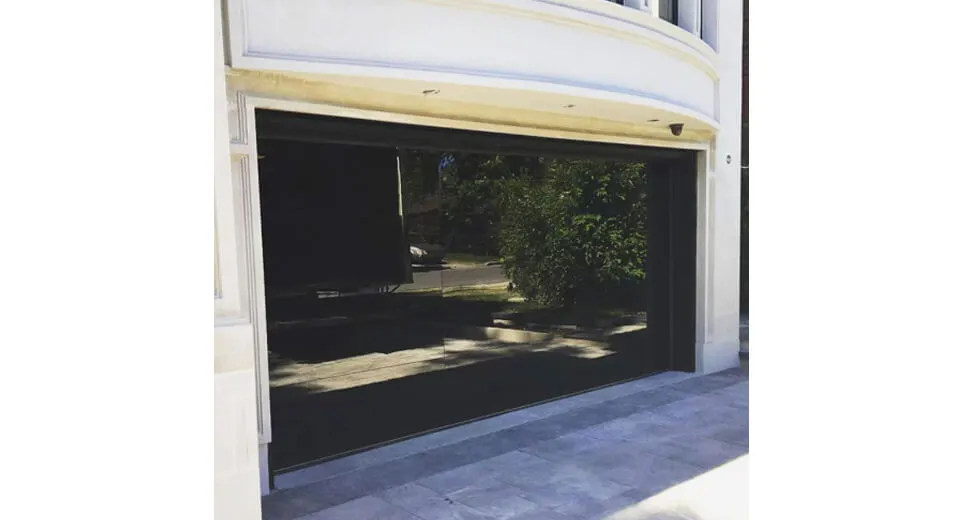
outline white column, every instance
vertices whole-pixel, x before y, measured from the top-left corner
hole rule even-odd
[[[257,393],[254,348],[254,329],[248,308],[246,292],[241,281],[246,275],[237,240],[239,226],[231,166],[227,94],[225,78],[221,0],[215,0],[214,96],[214,175],[216,246],[214,336],[214,505],[216,520],[260,520],[261,475],[257,425]],[[196,348],[205,348],[201,341]]]
[[[696,36],[700,36],[701,0],[678,0],[678,16],[677,25]]]
[[[699,236],[701,285],[698,300],[698,317],[702,317],[698,334],[698,371],[711,372],[737,366],[739,362],[739,328],[740,194],[741,91],[742,0],[723,1],[722,9],[716,10],[719,57],[716,118],[720,126],[712,147],[710,160],[704,161],[700,189],[701,232]]]

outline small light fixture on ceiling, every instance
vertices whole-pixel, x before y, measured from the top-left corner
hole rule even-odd
[[[650,119],[646,121],[649,123],[655,123],[660,121],[659,119],[653,118],[655,119]]]
[[[427,89],[422,91],[422,94],[427,95],[434,95],[440,93],[439,89]]]
[[[567,104],[562,107],[564,108],[573,108],[577,105],[573,104]]]

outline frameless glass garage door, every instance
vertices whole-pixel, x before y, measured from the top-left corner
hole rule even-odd
[[[467,134],[438,129],[362,123],[303,115],[258,112],[258,141],[272,414],[271,470],[282,471],[498,413],[672,368],[688,369],[690,357],[677,356],[675,346],[692,342],[692,288],[694,255],[689,248],[695,227],[695,189],[690,176],[611,148],[576,150],[575,144],[526,140],[520,147],[516,137]]]

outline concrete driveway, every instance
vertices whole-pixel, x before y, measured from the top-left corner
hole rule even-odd
[[[262,500],[265,520],[349,520],[382,519],[411,520],[470,519],[556,520],[587,519],[663,519],[731,520],[746,519],[748,435],[748,376],[743,367],[705,376],[670,372],[531,407],[416,438],[277,477],[274,484],[280,489]]]

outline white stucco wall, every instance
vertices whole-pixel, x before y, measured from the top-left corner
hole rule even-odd
[[[259,495],[266,490],[266,452],[270,437],[268,384],[260,275],[254,106],[416,124],[564,138],[695,149],[700,151],[698,244],[697,369],[706,373],[739,365],[739,278],[741,38],[741,1],[703,0],[704,39],[721,52],[715,53],[701,41],[690,44],[688,34],[640,12],[630,11],[626,21],[590,19],[593,25],[557,24],[572,9],[596,9],[602,16],[624,12],[624,7],[585,0],[484,0],[475,4],[518,8],[474,13],[477,25],[516,28],[505,37],[512,46],[525,46],[522,34],[537,36],[527,46],[538,54],[482,51],[474,42],[468,47],[447,46],[444,25],[469,28],[472,24],[429,16],[438,13],[451,17],[456,1],[384,0],[376,3],[385,9],[372,18],[380,36],[395,34],[387,22],[400,18],[423,25],[420,31],[445,37],[426,46],[427,40],[404,41],[399,32],[388,46],[382,38],[369,38],[369,14],[342,0],[246,1],[263,25],[251,28],[238,21],[240,3],[230,0],[231,24],[250,34],[230,33],[232,68],[225,69],[221,35],[217,26],[216,75],[215,195],[217,264],[215,268],[215,462],[217,519],[260,519]],[[462,72],[445,72],[443,91],[461,96],[456,99],[428,99],[419,93],[417,80],[441,78],[434,69],[456,62]],[[685,118],[701,126],[675,138],[662,125],[646,124],[646,116]],[[537,79],[509,85],[498,80],[467,81],[471,70],[511,76],[524,73]],[[582,112],[565,113],[532,103],[556,102],[572,95],[583,95]],[[593,82],[586,90],[563,89],[564,83]],[[363,38],[341,27],[346,21],[363,30]],[[644,89],[664,93],[645,100]],[[590,53],[617,52],[620,57],[594,56]],[[403,74],[377,75],[386,70],[404,70]],[[520,15],[530,8],[547,15]],[[389,6],[416,9],[417,16]],[[669,45],[687,50],[679,54],[668,50]],[[658,37],[674,41],[658,47]],[[617,31],[604,34],[606,24]],[[549,46],[539,39],[550,35]]]

